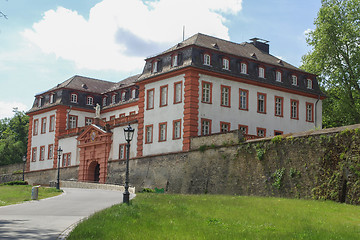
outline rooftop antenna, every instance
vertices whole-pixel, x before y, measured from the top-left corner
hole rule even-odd
[[[185,25],[183,25],[183,40],[184,42],[185,32]]]

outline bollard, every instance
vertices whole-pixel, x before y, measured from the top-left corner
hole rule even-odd
[[[31,199],[33,200],[37,200],[38,198],[38,190],[40,186],[40,185],[36,186],[33,186],[32,188]]]

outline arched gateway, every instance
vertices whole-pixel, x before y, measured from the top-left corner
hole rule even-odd
[[[85,130],[78,138],[78,144],[80,160],[78,180],[88,182],[96,182],[105,183],[107,175],[107,165],[112,142],[111,138],[112,134],[111,132],[107,132],[98,127],[94,125],[89,125]]]

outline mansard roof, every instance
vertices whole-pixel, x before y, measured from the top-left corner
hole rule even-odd
[[[110,88],[106,89],[107,90],[102,93],[112,92],[122,88],[128,87],[134,85],[138,78],[139,78],[140,74],[136,74],[138,75],[134,75],[127,78],[118,82],[119,83],[114,83]]]

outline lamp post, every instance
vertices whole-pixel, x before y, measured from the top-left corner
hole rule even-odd
[[[126,171],[125,186],[125,190],[123,194],[123,203],[125,203],[129,205],[129,198],[130,194],[128,190],[129,188],[129,157],[130,147],[130,143],[133,137],[135,129],[132,128],[129,123],[128,127],[124,128],[124,131],[125,139],[127,142],[126,161]]]
[[[25,166],[26,162],[27,158],[26,160],[26,155],[24,155],[22,159],[23,161],[23,170],[22,181],[25,181],[24,178]]]
[[[63,151],[59,145],[58,151],[57,149],[58,157],[58,165],[57,178],[56,189],[60,190],[60,163],[62,151]]]

